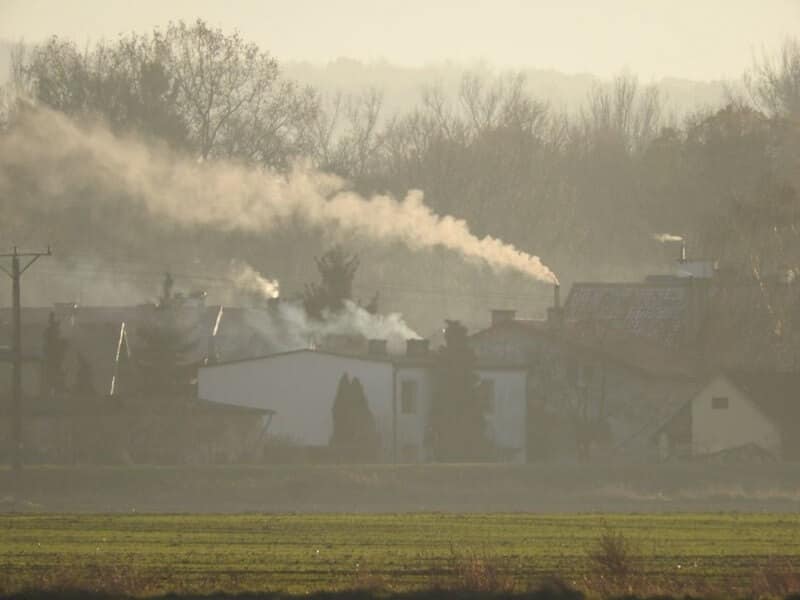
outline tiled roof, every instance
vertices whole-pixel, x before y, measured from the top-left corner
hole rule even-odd
[[[686,332],[689,303],[689,279],[668,278],[664,280],[637,283],[576,283],[570,291],[564,307],[564,318],[567,323],[599,323],[605,328],[623,332],[629,335],[648,339],[663,345],[674,347],[680,346]]]

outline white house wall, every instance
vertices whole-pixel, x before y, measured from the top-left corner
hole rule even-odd
[[[505,458],[511,462],[522,463],[526,462],[527,416],[527,371],[519,369],[510,370],[498,369],[479,369],[478,374],[481,380],[492,380],[494,384],[494,394],[493,409],[487,416],[487,423],[490,437],[499,448],[506,449],[510,454]]]
[[[351,377],[358,377],[363,386],[370,409],[374,415],[386,456],[391,448],[392,434],[392,365],[387,362],[367,360],[308,351],[302,351],[260,359],[203,367],[198,372],[198,394],[203,399],[240,405],[276,410],[270,426],[270,434],[288,437],[302,445],[328,445],[332,431],[332,408],[339,380],[345,372]]]
[[[397,412],[397,454],[398,462],[424,462],[430,459],[426,442],[427,424],[430,410],[432,393],[432,380],[430,370],[424,367],[404,366],[398,366],[396,382]],[[417,395],[415,411],[413,414],[404,414],[401,409],[402,386],[404,381],[414,381],[417,385]]]
[[[749,398],[723,377],[717,377],[695,397],[692,404],[692,452],[696,455],[708,454],[749,444],[755,444],[777,455],[780,448],[780,435],[774,425],[763,415]],[[715,396],[728,398],[728,409],[712,409],[712,400]]]

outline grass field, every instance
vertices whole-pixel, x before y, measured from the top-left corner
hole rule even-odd
[[[672,582],[675,586],[747,590],[757,576],[778,565],[800,565],[800,515],[744,514],[610,515],[452,514],[388,515],[104,515],[0,515],[0,591],[7,593],[27,588],[68,587],[149,593],[272,590],[300,593],[318,590],[337,590],[368,586],[396,590],[420,589],[437,585],[461,561],[472,556],[499,566],[518,589],[526,589],[544,576],[556,575],[579,587],[593,571],[588,555],[606,530],[624,534],[634,552],[635,568],[643,580]]]

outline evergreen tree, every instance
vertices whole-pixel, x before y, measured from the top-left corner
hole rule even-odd
[[[374,460],[380,444],[374,418],[369,408],[362,384],[357,377],[350,379],[347,374],[343,374],[339,381],[332,410],[333,428],[330,445],[335,450],[339,457],[351,460]]]
[[[138,355],[138,365],[142,380],[142,389],[151,392],[174,393],[183,391],[192,382],[194,366],[187,362],[187,356],[197,344],[190,338],[190,331],[180,323],[180,314],[183,304],[183,295],[173,293],[174,281],[168,272],[162,282],[162,295],[149,323],[139,328],[140,345]]]
[[[307,313],[314,318],[320,319],[325,311],[340,312],[344,307],[345,301],[352,300],[352,290],[354,277],[360,263],[358,256],[349,254],[340,246],[336,246],[329,250],[320,258],[315,259],[320,276],[321,282],[307,285],[303,298],[304,305]]]
[[[434,367],[434,392],[430,415],[430,443],[436,460],[466,460],[487,458],[491,453],[491,445],[487,439],[485,413],[487,408],[485,396],[482,392],[479,379],[474,370],[475,358],[468,341],[467,330],[459,321],[447,320],[445,332],[445,344],[438,352]]]

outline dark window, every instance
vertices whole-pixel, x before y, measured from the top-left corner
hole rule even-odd
[[[712,409],[728,409],[729,401],[727,397],[713,397],[711,405],[712,405]]]
[[[401,414],[416,414],[417,392],[417,382],[413,380],[406,380],[401,382]]]

